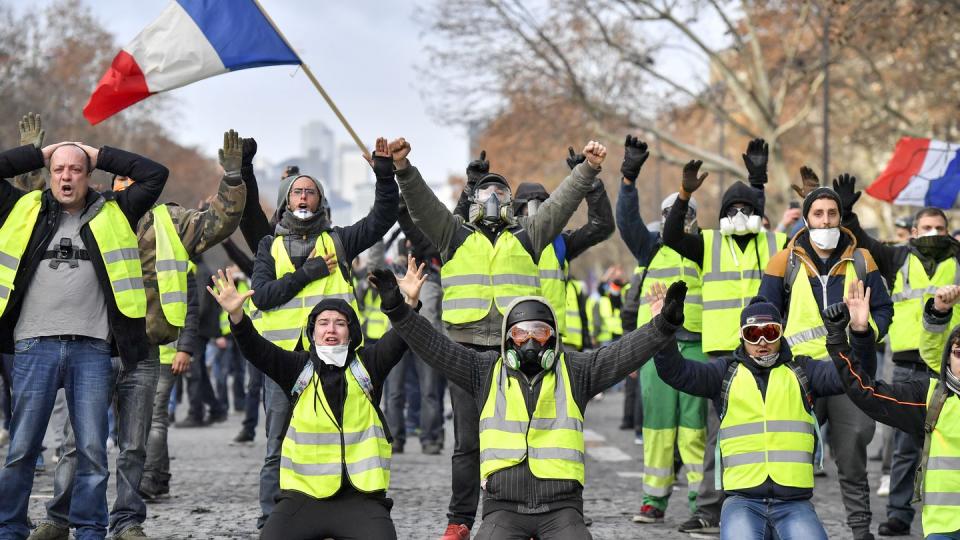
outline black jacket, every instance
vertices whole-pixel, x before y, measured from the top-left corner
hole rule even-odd
[[[106,192],[105,196],[114,198],[130,224],[131,230],[135,230],[140,219],[155,203],[162,191],[169,173],[167,168],[147,158],[125,151],[105,146],[100,149],[97,168],[107,172],[132,178],[136,181],[131,187],[118,193]],[[13,331],[22,307],[22,301],[32,276],[42,259],[42,254],[58,227],[61,207],[48,188],[42,195],[40,214],[18,269],[7,307],[0,319],[0,351],[13,354]],[[107,302],[110,328],[113,339],[114,354],[119,356],[125,365],[131,365],[146,357],[148,345],[144,318],[128,318],[119,311],[102,258],[90,257]],[[43,154],[31,144],[0,153],[0,177],[7,178],[44,168]],[[26,193],[13,187],[9,182],[0,181],[0,223],[5,222],[16,203]],[[88,252],[100,252],[88,224],[79,231]],[[97,202],[103,195],[90,190],[87,197],[87,206]]]

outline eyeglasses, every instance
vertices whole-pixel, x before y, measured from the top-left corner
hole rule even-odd
[[[779,341],[782,336],[782,327],[780,323],[764,323],[758,324],[748,325],[741,327],[740,334],[744,341],[755,346],[759,343],[762,338],[767,344]]]
[[[516,345],[521,346],[532,338],[537,341],[540,345],[546,345],[549,340],[554,334],[553,328],[547,323],[540,321],[525,321],[514,324],[509,330],[509,336]]]
[[[305,195],[305,196],[309,197],[318,196],[318,191],[314,189],[308,188],[295,188],[291,190],[291,194],[297,197]]]
[[[951,356],[954,358],[960,359],[960,348],[952,348],[951,351]]]
[[[484,186],[476,192],[476,198],[477,202],[485,202],[490,196],[495,194],[501,203],[510,202],[511,198],[511,194],[509,190],[500,184],[492,183]]]
[[[732,219],[738,212],[748,217],[754,215],[754,209],[750,206],[743,206],[739,207],[731,207],[727,209],[726,216]]]

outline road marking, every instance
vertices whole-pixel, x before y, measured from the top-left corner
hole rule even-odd
[[[625,471],[619,471],[616,473],[619,477],[626,478],[643,478],[643,472]]]
[[[633,459],[632,457],[616,447],[610,446],[600,446],[598,447],[590,447],[586,449],[588,454],[593,458],[599,461],[629,461]]]

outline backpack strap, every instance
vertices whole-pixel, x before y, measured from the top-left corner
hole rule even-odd
[[[725,415],[729,400],[730,393],[730,389],[734,377],[739,367],[739,362],[731,362],[728,367],[722,381],[721,387],[720,406],[717,412],[721,422]],[[722,492],[722,473],[723,469],[722,462],[722,457],[718,438],[715,448],[715,489]]]
[[[923,481],[925,476],[931,444],[932,434],[944,405],[949,395],[949,391],[943,383],[938,381],[933,393],[929,406],[927,408],[924,424],[924,440],[919,463],[916,473],[914,483],[914,496],[911,503],[920,502],[922,498]]]
[[[794,373],[801,387],[804,399],[804,405],[808,412],[812,411],[814,402],[813,401],[809,380],[804,369],[795,361],[791,361],[784,364],[787,367]]]

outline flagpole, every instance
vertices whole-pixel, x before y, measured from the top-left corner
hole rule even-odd
[[[253,2],[285,43],[301,61],[300,65],[305,74],[315,87],[343,125],[350,135],[357,146],[366,158],[370,158],[369,152],[359,137],[335,103],[316,78],[308,66],[296,51],[280,29],[263,7],[258,0],[253,0]]]

